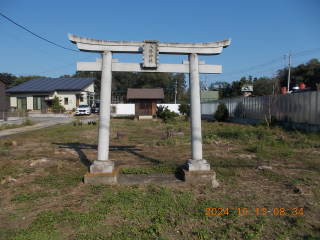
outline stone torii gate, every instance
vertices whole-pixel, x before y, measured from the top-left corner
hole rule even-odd
[[[85,183],[112,183],[117,181],[117,168],[114,167],[114,162],[109,159],[110,110],[111,96],[112,71],[135,72],[156,72],[179,73],[189,73],[190,101],[191,119],[191,143],[192,157],[186,162],[185,171],[185,179],[190,178],[202,179],[209,178],[215,182],[215,173],[210,170],[210,166],[203,157],[202,152],[201,117],[199,79],[199,73],[216,74],[222,73],[222,65],[205,65],[205,61],[198,61],[198,55],[217,55],[221,53],[222,49],[230,45],[231,39],[216,42],[204,43],[165,43],[153,40],[144,40],[143,42],[121,41],[108,41],[85,38],[68,34],[70,42],[76,44],[80,51],[102,53],[102,59],[96,59],[96,62],[77,62],[77,71],[102,71],[100,99],[99,131],[98,138],[98,156],[90,168],[90,172],[85,175]],[[117,59],[112,59],[113,53],[134,53],[143,55],[143,63],[119,63]],[[159,54],[188,55],[188,61],[185,61],[181,64],[159,64]],[[193,173],[197,175],[194,177],[186,177]]]

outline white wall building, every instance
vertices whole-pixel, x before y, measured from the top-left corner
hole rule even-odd
[[[81,104],[92,104],[94,93],[94,82],[95,78],[36,78],[5,91],[10,94],[10,107],[30,110],[36,112],[46,113],[50,111],[52,99],[56,96],[61,100],[60,104],[67,110],[71,110]]]

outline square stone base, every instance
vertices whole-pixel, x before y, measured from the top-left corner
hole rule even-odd
[[[118,180],[118,177],[119,167],[114,167],[114,169],[112,173],[91,173],[87,172],[84,177],[84,183],[87,184],[116,184]]]
[[[90,167],[90,173],[94,174],[103,173],[112,173],[114,170],[114,162],[110,160],[107,161],[103,161],[95,160],[91,166]]]
[[[186,166],[188,170],[193,172],[194,171],[210,171],[210,164],[207,163],[201,164],[186,163]]]
[[[139,120],[152,120],[153,118],[153,116],[151,115],[149,116],[139,116]]]
[[[211,182],[213,187],[218,187],[219,185],[218,181],[216,179],[216,174],[213,170],[205,171],[199,171],[201,170],[195,171],[189,171],[185,169],[182,166],[183,177],[183,181],[189,183],[209,182]]]

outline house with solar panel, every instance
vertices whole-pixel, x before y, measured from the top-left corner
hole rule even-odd
[[[10,93],[10,107],[20,109],[27,109],[28,111],[42,113],[50,113],[52,101],[56,95],[61,100],[60,104],[68,111],[70,111],[81,104],[86,104],[91,105],[94,94],[94,80],[97,78],[36,78],[9,89],[5,92]]]
[[[0,116],[0,119],[4,119],[5,118],[4,115],[6,112],[7,108],[6,103],[5,86],[6,85],[12,84],[12,82],[3,75],[0,72],[0,113],[2,113],[2,116]]]

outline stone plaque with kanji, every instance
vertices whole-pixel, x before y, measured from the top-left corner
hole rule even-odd
[[[158,41],[154,40],[144,40],[143,49],[143,67],[152,68],[157,68],[158,65],[159,55],[158,45]]]

